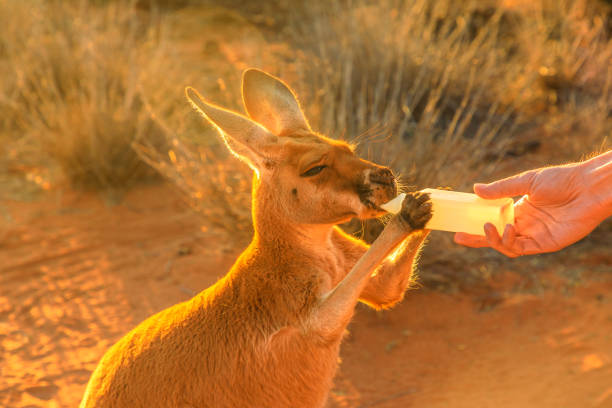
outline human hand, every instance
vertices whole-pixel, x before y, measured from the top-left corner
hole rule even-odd
[[[611,213],[609,193],[612,189],[612,156],[610,152],[599,157],[607,156],[607,160],[592,160],[588,162],[532,170],[488,184],[474,184],[474,191],[482,198],[491,199],[524,195],[514,204],[515,226],[507,225],[501,238],[494,226],[489,223],[484,226],[485,237],[461,233],[455,234],[455,242],[472,247],[491,247],[510,257],[557,251],[583,238]]]

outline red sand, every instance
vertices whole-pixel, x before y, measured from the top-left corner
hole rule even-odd
[[[182,204],[176,193],[166,187],[150,187],[131,192],[120,206],[106,206],[97,196],[85,194],[52,195],[33,203],[5,202],[0,221],[0,407],[77,407],[91,371],[105,350],[128,330],[152,313],[190,297],[216,280],[228,269],[239,250],[224,234],[201,230],[201,220]],[[544,285],[536,294],[516,289],[522,278],[511,267],[523,268],[527,263],[508,263],[507,270],[495,274],[489,284],[496,295],[492,297],[478,287],[450,295],[425,288],[409,292],[404,302],[392,311],[379,313],[360,306],[342,348],[342,362],[328,406],[334,407],[612,407],[612,274],[602,273],[590,275],[571,288],[554,271],[565,258],[546,258],[559,263],[538,266]],[[605,247],[586,259],[592,264],[612,268],[612,254]]]

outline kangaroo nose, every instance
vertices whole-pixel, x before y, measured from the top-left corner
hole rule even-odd
[[[397,186],[396,179],[393,173],[389,168],[383,167],[377,167],[375,170],[371,171],[369,179],[370,182],[383,186],[383,189],[387,195],[389,200],[397,195]]]
[[[379,167],[370,173],[370,181],[376,183],[380,184],[387,185],[395,184],[395,177],[390,169],[383,167]]]

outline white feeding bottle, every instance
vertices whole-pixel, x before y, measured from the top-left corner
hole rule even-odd
[[[492,222],[501,236],[507,224],[514,224],[514,214],[513,199],[507,198],[490,200],[481,198],[475,194],[443,190],[435,189],[425,189],[421,191],[430,194],[433,215],[425,228],[435,230],[470,233],[476,235],[484,235],[484,225]],[[380,206],[380,207],[389,212],[395,214],[400,211],[405,194],[403,193],[390,201]]]

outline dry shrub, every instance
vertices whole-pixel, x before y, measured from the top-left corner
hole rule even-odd
[[[188,102],[184,95],[185,85],[193,86],[217,104],[240,112],[242,103],[239,93],[241,72],[226,54],[236,51],[231,47],[243,47],[243,41],[238,41],[235,37],[248,40],[257,35],[240,14],[220,7],[189,7],[169,14],[161,24],[167,38],[179,51],[179,64],[174,71],[183,73],[181,77],[176,79],[174,92],[179,96],[170,100],[163,98],[148,101],[159,123],[164,128],[167,142],[162,150],[143,139],[135,144],[136,150],[143,160],[152,166],[177,188],[196,211],[202,215],[206,226],[229,233],[229,238],[238,248],[247,243],[253,232],[250,211],[252,170],[228,153],[215,128],[199,115]],[[235,43],[226,43],[228,36]]]
[[[449,1],[436,2],[422,1],[405,2],[385,1],[374,3],[359,1],[348,4],[337,1],[307,9],[308,19],[296,17],[292,28],[293,36],[304,56],[296,68],[302,78],[309,112],[317,128],[328,134],[358,142],[361,155],[392,167],[407,189],[442,186],[465,190],[470,180],[490,173],[510,142],[520,118],[511,103],[506,103],[496,95],[510,52],[505,47],[502,30],[508,30],[513,23],[501,10],[495,10],[483,17],[475,3],[462,3],[461,8]],[[354,222],[346,228],[364,236],[367,241],[374,240],[383,225],[378,222],[369,222],[364,226]]]
[[[17,148],[16,159],[35,165],[57,167],[72,186],[98,189],[119,190],[155,177],[156,173],[137,156],[130,146],[135,139],[148,138],[153,144],[163,144],[165,138],[147,106],[148,95],[142,85],[154,73],[158,92],[168,83],[165,78],[151,68],[167,57],[161,50],[155,16],[151,14],[141,15],[126,2],[118,2],[99,8],[84,2],[32,1],[21,2],[0,1],[0,64],[5,79],[0,87],[1,131],[4,139]]]
[[[451,1],[433,2],[423,1],[409,2],[384,1],[373,3],[363,1],[351,2],[349,6],[338,1],[308,9],[311,16],[305,20],[296,18],[294,38],[306,57],[299,68],[309,102],[311,116],[319,119],[315,122],[324,133],[361,141],[361,152],[373,159],[390,165],[403,176],[404,183],[418,187],[442,185],[465,187],[461,184],[483,170],[493,149],[503,149],[517,120],[511,105],[500,101],[494,93],[508,57],[499,36],[503,13],[496,12],[486,20],[475,23],[475,6],[467,3],[458,8]],[[375,129],[375,137],[371,137],[371,129]]]
[[[545,143],[564,148],[564,152],[552,152],[558,162],[577,158],[598,146],[610,132],[612,42],[606,35],[604,20],[606,7],[598,3],[579,0],[535,2],[534,10],[508,7],[508,2],[461,2],[420,0],[404,2],[390,0],[373,3],[365,1],[339,1],[311,4],[294,17],[289,31],[304,57],[294,68],[301,78],[310,114],[319,129],[329,134],[360,141],[362,154],[393,167],[402,177],[403,183],[414,188],[448,186],[461,190],[469,190],[473,182],[491,179],[500,161],[534,152]],[[381,225],[373,222],[374,233],[364,232],[367,239],[374,239]]]
[[[521,86],[529,71],[535,74],[535,81],[526,91],[517,96],[515,104],[541,124],[542,138],[548,138],[556,150],[556,162],[575,160],[599,148],[604,149],[611,141],[612,127],[612,32],[609,28],[612,18],[612,8],[602,2],[581,0],[569,0],[559,1],[545,0],[537,4],[533,13],[529,13],[519,33],[522,46],[520,55],[521,69],[514,84]]]
[[[251,195],[251,170],[246,165],[237,163],[236,158],[222,151],[226,147],[190,143],[173,136],[169,141],[171,147],[166,151],[161,151],[149,145],[140,143],[136,147],[143,160],[156,169],[176,186],[194,209],[204,217],[207,226],[215,227],[230,234],[236,247],[242,247],[251,238],[253,230],[250,211]],[[212,138],[216,130],[212,129],[207,135]]]

